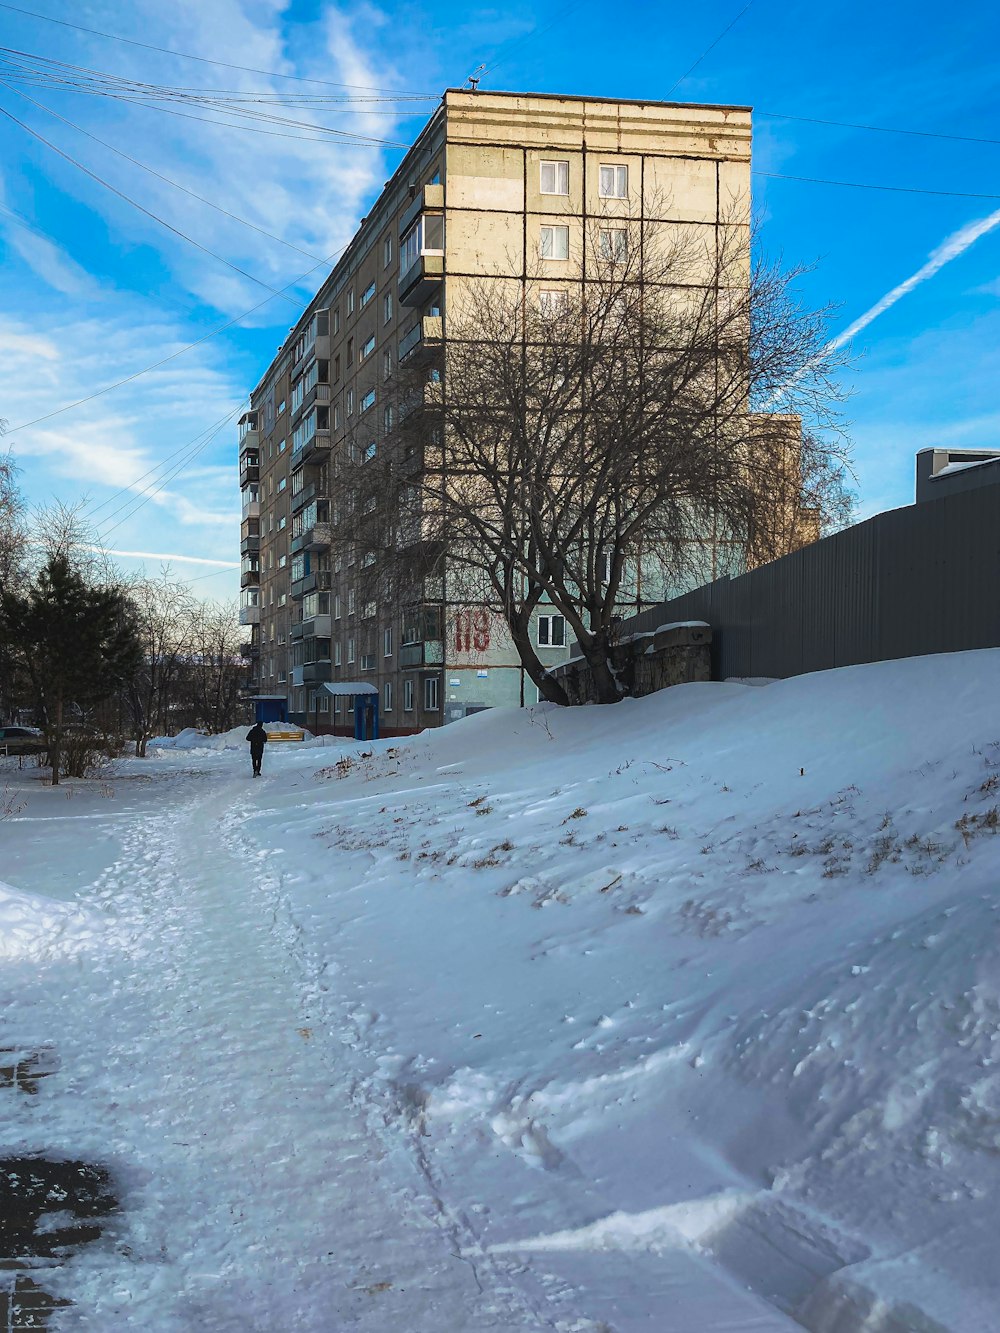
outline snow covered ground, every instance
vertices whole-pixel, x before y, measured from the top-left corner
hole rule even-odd
[[[10,763],[0,851],[0,1048],[44,1052],[54,1069],[32,1095],[0,1085],[0,1155],[36,1150],[108,1165],[123,1204],[99,1238],[44,1275],[46,1290],[74,1301],[52,1324],[67,1329],[366,1331],[428,1333],[555,1329],[567,1333],[910,1333],[981,1333],[1000,1328],[1000,1271],[994,1259],[1000,1185],[1000,650],[850,668],[764,686],[693,684],[606,709],[494,711],[404,742],[270,744],[258,783],[243,751],[202,745],[158,749],[102,782],[49,789]]]

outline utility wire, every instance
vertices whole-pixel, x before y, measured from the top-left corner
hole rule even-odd
[[[5,116],[53,151],[114,194],[169,231],[211,257],[274,295],[278,295],[297,307],[301,304],[284,291],[273,287],[180,230],[123,192],[54,144],[4,108],[0,106],[0,115]],[[0,85],[14,91],[7,84],[0,80]]]
[[[1000,194],[926,189],[917,187],[904,187],[870,183],[865,183],[819,178],[815,178],[754,170],[752,175],[773,179],[838,186],[859,189],[936,196],[993,200],[1000,199]]]
[[[71,121],[52,109],[17,89],[11,89],[20,97],[55,118],[86,136],[162,181],[226,216],[308,258],[323,262],[319,257],[299,247],[239,216],[160,173],[79,125]]]
[[[689,68],[671,87],[667,92],[666,96],[668,99],[678,86],[685,81],[737,23],[753,4],[754,0],[748,0],[747,4],[740,10],[730,22]]]
[[[0,9],[6,10],[96,36],[149,50],[214,66],[261,74],[271,78],[279,78],[328,87],[351,88],[361,91],[373,91],[394,94],[397,90],[377,88],[367,85],[355,85],[266,70],[212,59],[143,42],[123,36],[86,27],[5,3],[0,3]]]
[[[103,545],[109,536],[131,519],[152,500],[212,443],[222,429],[238,412],[242,403],[236,405],[210,432],[202,443],[185,458],[171,471],[165,475],[158,485],[144,492],[142,499],[129,510],[118,522],[107,528],[97,538]],[[105,522],[123,510],[129,507],[130,502],[116,510]]]
[[[142,492],[149,488],[140,487],[140,483],[165,468],[180,455],[198,445],[206,434],[225,424],[234,413],[230,412],[218,422],[204,430],[168,455],[131,482],[119,488],[99,504],[89,506],[86,511],[89,518],[122,496],[128,494],[133,499],[137,489]],[[106,522],[126,506],[121,506],[100,522]],[[244,400],[238,405],[243,405]]]
[[[790,121],[883,133],[938,139],[959,142],[1000,145],[1000,139],[961,135],[850,122],[791,115],[766,111],[755,110],[754,115]]]

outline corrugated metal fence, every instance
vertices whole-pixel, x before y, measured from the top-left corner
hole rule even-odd
[[[743,576],[718,581],[646,610],[623,625],[623,634],[649,631],[670,621],[706,620],[713,629],[712,677],[786,677],[820,669],[923,654],[1000,646],[1000,485],[984,488],[886,512]]]

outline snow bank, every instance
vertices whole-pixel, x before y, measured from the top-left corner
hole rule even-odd
[[[192,728],[184,729],[173,737],[154,737],[149,743],[150,748],[195,751],[201,750],[218,751],[246,748],[246,735],[252,724],[245,724],[220,734],[207,734]],[[297,733],[302,732],[306,740],[312,739],[311,733],[302,728],[283,723],[274,722],[264,724],[269,735]]]
[[[500,1255],[520,1252],[578,1290],[605,1281],[597,1255],[614,1252],[619,1284],[598,1308],[652,1318],[659,1276],[637,1254],[691,1243],[764,1301],[818,1333],[980,1332],[995,1322],[1000,1286],[993,1252],[1000,1183],[1000,649],[843,668],[768,684],[693,683],[606,708],[492,710],[316,771],[312,795],[261,793],[274,807],[254,828],[296,866],[298,907],[317,953],[336,960],[363,1033],[392,1088],[418,1120],[423,1150],[457,1209],[484,1201],[479,1241]],[[664,1313],[662,1327],[730,1327],[700,1314]]]
[[[106,931],[100,919],[72,904],[62,903],[18,890],[0,881],[0,960],[41,960],[58,955],[67,955],[98,944],[105,939]]]

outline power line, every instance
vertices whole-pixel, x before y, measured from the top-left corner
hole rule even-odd
[[[111,534],[129,521],[152,500],[212,443],[222,429],[240,410],[241,402],[215,425],[201,444],[191,452],[153,488],[144,490],[142,499],[116,523],[105,529],[98,539],[103,544]],[[129,509],[130,501],[112,513],[104,522],[114,517],[125,509]]]
[[[57,119],[152,175],[211,208],[257,232],[274,240],[306,257],[322,262],[320,258],[216,204],[177,182],[156,171],[147,165],[66,118],[57,112],[16,89],[12,89],[18,96]]]
[[[494,58],[507,47],[506,54],[502,59],[508,59],[512,52],[530,40],[537,38],[550,29],[561,19],[580,8],[584,0],[574,0],[574,2],[558,10],[549,22],[540,27],[536,24],[526,33],[519,37],[500,45],[493,53],[492,62],[483,71],[483,76],[489,75],[503,62]]]
[[[1,2],[0,8],[78,31],[161,53],[219,67],[260,74],[270,78],[279,78],[322,86],[391,93],[398,90],[378,88],[366,85],[355,85],[266,70],[212,59],[143,42],[116,34],[104,32]]]
[[[872,183],[865,183],[819,178],[815,178],[754,170],[752,175],[773,179],[838,186],[849,188],[935,196],[993,200],[1000,199],[1000,194],[926,189],[917,187],[904,187]]]
[[[117,188],[47,139],[1,106],[0,112],[32,136],[114,194],[172,233],[247,279],[296,306],[301,304],[283,291],[273,287],[180,230]],[[7,84],[0,80],[0,85],[14,91]]]
[[[689,68],[671,87],[666,93],[668,99],[678,86],[685,81],[737,23],[753,4],[755,0],[748,0],[747,4],[740,10],[730,22]]]
[[[1000,145],[1000,139],[961,135],[850,122],[799,116],[756,110],[753,114],[769,118],[821,125],[891,134],[929,138],[960,142]]]
[[[0,60],[4,61],[3,71],[9,79],[31,85],[55,86],[69,91],[127,102],[150,105],[161,111],[169,109],[158,104],[165,102],[176,102],[192,104],[237,119],[209,121],[229,128],[253,128],[243,122],[250,120],[312,131],[327,136],[339,143],[369,146],[407,147],[401,143],[309,121],[297,120],[248,107],[242,102],[131,80],[77,66],[72,66],[0,47]],[[8,59],[10,55],[36,62],[35,66]],[[68,78],[64,71],[71,71]]]
[[[201,442],[206,434],[224,425],[234,413],[230,411],[216,423],[202,431],[131,482],[115,491],[101,503],[90,507],[86,511],[89,518],[116,500],[120,496],[128,494],[134,499],[137,487],[141,494],[149,489],[138,484],[162,470],[176,458]],[[131,502],[131,498],[126,504],[115,510],[100,522],[105,522],[112,518]]]

